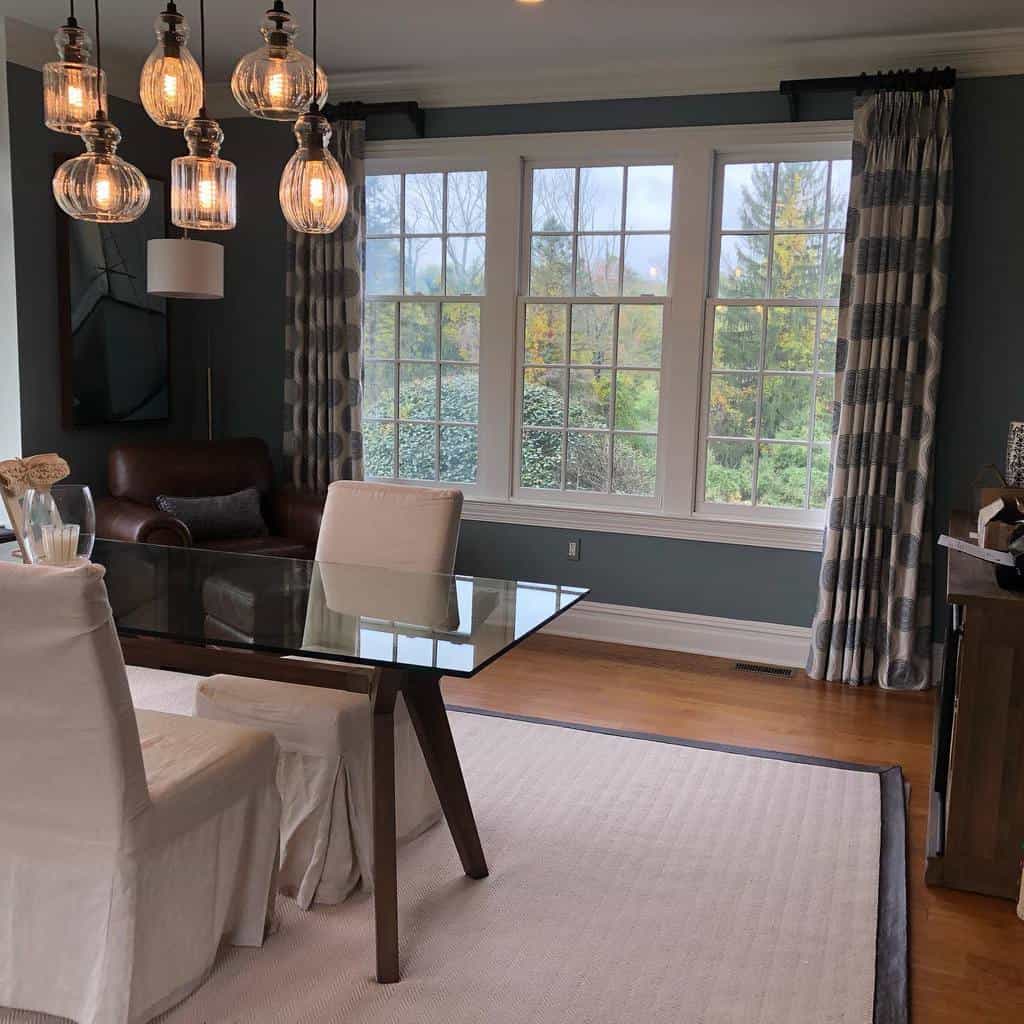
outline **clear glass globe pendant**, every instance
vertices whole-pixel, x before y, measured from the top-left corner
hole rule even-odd
[[[281,0],[275,0],[260,28],[267,45],[241,58],[235,68],[231,80],[232,93],[241,107],[254,116],[277,121],[294,121],[315,102],[319,106],[326,102],[328,88],[327,77],[318,65],[314,73],[314,61],[299,51],[293,44],[297,29]]]
[[[54,39],[60,59],[43,65],[44,122],[48,128],[63,133],[78,134],[99,108],[106,108],[106,82],[104,73],[89,62],[93,43],[86,31],[79,26],[72,14],[55,35]]]
[[[283,172],[279,188],[279,199],[286,221],[297,232],[311,234],[330,234],[340,226],[348,207],[348,186],[341,167],[328,148],[332,133],[329,122],[313,107],[298,119],[294,127],[294,133],[298,142],[298,150],[289,160]]]
[[[224,139],[223,131],[215,120],[207,118],[203,109],[199,117],[190,121],[184,132],[190,155],[172,159],[171,192],[171,223],[184,229],[209,231],[233,229],[236,225],[236,166],[231,162],[219,157],[219,151]]]
[[[134,221],[145,211],[150,199],[149,182],[139,169],[115,154],[122,134],[101,109],[80,131],[86,147],[84,154],[64,162],[57,170],[52,185],[57,204],[66,214],[75,219],[99,223],[124,223]]]
[[[187,21],[178,11],[174,2],[170,0],[154,24],[157,37],[157,45],[146,60],[140,76],[140,97],[143,106],[153,121],[159,125],[170,128],[181,128],[198,115],[202,100],[203,85],[200,67],[188,48],[189,28]]]

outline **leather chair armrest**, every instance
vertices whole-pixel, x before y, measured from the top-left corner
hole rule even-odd
[[[302,491],[290,488],[285,488],[273,493],[273,510],[276,532],[281,536],[299,541],[314,550],[317,543],[326,495],[310,491]]]
[[[132,542],[191,547],[193,542],[189,528],[185,523],[167,513],[129,500],[106,498],[96,504],[96,530],[98,538]]]

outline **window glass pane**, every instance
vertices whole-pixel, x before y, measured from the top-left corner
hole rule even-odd
[[[844,236],[837,233],[831,233],[826,236],[825,260],[823,290],[823,299],[837,301],[840,296],[840,291],[844,250]]]
[[[666,295],[667,285],[669,254],[669,235],[627,235],[625,243],[624,273],[622,294],[627,296]]]
[[[817,379],[816,384],[815,415],[814,441],[830,442],[832,434],[834,395],[834,378],[830,376],[824,376]]]
[[[612,375],[610,369],[571,369],[569,380],[569,403],[568,422],[570,426],[608,429],[610,425],[609,420],[612,383]]]
[[[400,243],[398,239],[371,239],[366,240],[366,291],[368,295],[394,295],[400,291],[399,265],[400,261]]]
[[[812,378],[808,376],[783,376],[765,374],[763,381],[763,389],[760,434],[762,438],[807,440],[810,429]]]
[[[663,307],[659,305],[624,305],[620,307],[619,320],[618,351],[618,365],[659,367],[661,362]]]
[[[564,417],[565,369],[527,368],[524,375],[524,383],[522,417],[523,423],[529,426],[563,426]]]
[[[394,416],[395,380],[395,364],[391,362],[377,362],[367,361],[364,365],[364,382],[363,413],[368,418],[390,418]]]
[[[623,167],[590,167],[580,169],[579,192],[579,231],[620,231],[622,223]]]
[[[405,232],[412,234],[440,234],[443,230],[443,201],[444,175],[440,173],[406,174],[405,185]]]
[[[533,214],[532,226],[534,231],[572,231],[574,227],[575,185],[575,170],[571,168],[534,169],[532,202]]]
[[[523,430],[522,435],[520,486],[536,488],[559,488],[561,484],[562,444],[563,435],[561,431]]]
[[[487,191],[487,173],[483,171],[466,171],[462,172],[449,172],[448,179],[447,231],[453,233],[484,233],[486,229]]]
[[[565,477],[565,489],[580,491],[608,491],[609,455],[609,435],[605,433],[583,433],[569,431],[567,442]]]
[[[717,369],[759,369],[764,313],[763,306],[718,306],[715,311],[713,346],[713,366]]]
[[[485,288],[485,238],[481,236],[454,236],[447,239],[446,290],[447,295],[483,295]]]
[[[531,258],[530,293],[537,296],[562,296],[571,294],[572,241],[570,236],[555,235],[557,236],[534,236],[532,241]]]
[[[779,164],[775,209],[775,228],[820,228],[824,226],[828,172],[828,161],[799,161],[795,162],[783,162]]]
[[[718,296],[724,298],[763,298],[766,293],[769,235],[734,235],[721,237],[718,282]]]
[[[708,431],[711,435],[754,438],[755,434],[758,379],[756,375],[744,374],[715,374],[711,378]]]
[[[474,427],[441,425],[440,430],[440,449],[441,465],[440,479],[445,481],[471,483],[476,481],[477,474],[478,452],[477,429]]]
[[[571,361],[575,363],[603,365],[610,365],[612,361],[613,349],[615,305],[579,304],[572,307],[571,349]]]
[[[658,412],[660,386],[660,374],[655,371],[630,370],[617,372],[616,379],[615,414],[615,429],[657,432]]]
[[[479,387],[479,370],[475,367],[444,364],[441,369],[441,385],[440,412],[442,420],[469,423],[476,423],[478,419]]]
[[[405,240],[405,278],[404,282],[406,294],[442,294],[442,246],[440,237],[414,238],[407,238]]]
[[[849,194],[851,179],[851,160],[846,160],[832,161],[829,216],[827,225],[832,228],[845,230],[846,224]]]
[[[807,470],[808,448],[802,445],[761,444],[759,451],[757,495],[757,503],[764,506],[798,508],[803,507],[807,483]]]
[[[405,479],[422,480],[433,480],[437,478],[436,465],[436,426],[429,424],[420,424],[400,423],[399,428],[399,445],[398,476]]]
[[[363,425],[363,432],[366,472],[369,477],[395,477],[394,450],[394,423],[366,420]]]
[[[577,240],[576,294],[606,296],[619,294],[619,278],[621,235],[580,235]]]
[[[815,334],[817,323],[817,310],[813,307],[774,307],[769,310],[765,362],[766,369],[795,370],[813,370]]]
[[[830,455],[830,448],[817,446],[812,450],[811,483],[809,506],[815,509],[824,509],[828,495],[828,482]]]
[[[443,360],[478,362],[480,351],[480,306],[475,303],[452,303],[446,302],[442,304],[441,325],[441,355]]]
[[[834,372],[836,368],[836,344],[838,324],[838,309],[831,307],[826,307],[821,309],[821,317],[818,356],[818,370],[824,372]]]
[[[626,230],[668,230],[671,225],[673,166],[630,166],[627,171],[627,195]]]
[[[822,247],[822,235],[816,234],[781,233],[774,236],[773,250],[771,295],[776,298],[791,298],[814,299],[820,296],[820,274]]]
[[[401,175],[366,176],[366,230],[369,235],[382,234],[396,234],[400,231],[401,213]]]
[[[750,504],[752,497],[754,442],[730,441],[710,441],[708,447],[705,481],[705,497],[710,502],[737,504]]]
[[[395,304],[390,302],[368,302],[365,309],[364,326],[364,358],[395,358]]]
[[[438,305],[436,303],[404,302],[401,304],[400,321],[400,354],[403,359],[436,359]]]
[[[430,363],[401,363],[400,368],[399,399],[399,418],[403,420],[435,420],[437,412],[436,402],[437,392],[437,365]]]
[[[770,228],[774,167],[773,163],[753,163],[749,164],[727,164],[724,171],[721,230],[753,231]]]
[[[651,496],[655,494],[657,478],[657,436],[614,434],[613,472],[613,493],[640,496]]]
[[[545,303],[543,304],[527,304],[526,309],[525,362],[528,364],[565,363],[566,356],[567,306]]]

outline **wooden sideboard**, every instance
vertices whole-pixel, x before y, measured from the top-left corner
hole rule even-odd
[[[1016,900],[1021,886],[1021,860],[1024,855],[1024,593],[1013,593],[997,586],[992,565],[956,551],[948,552],[947,594],[948,612],[945,671],[936,714],[927,850],[926,882]],[[953,535],[967,540],[969,527],[967,514],[955,514],[950,528]]]

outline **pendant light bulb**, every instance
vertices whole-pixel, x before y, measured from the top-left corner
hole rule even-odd
[[[173,224],[184,229],[208,231],[233,229],[237,222],[236,179],[236,165],[220,157],[219,152],[225,136],[217,121],[201,116],[190,121],[184,132],[190,155],[172,159],[171,188],[171,219]]]
[[[326,102],[328,90],[327,76],[317,64],[314,76],[314,61],[299,51],[294,44],[297,28],[281,0],[275,0],[260,28],[266,45],[242,57],[234,69],[231,80],[232,93],[240,106],[252,115],[269,120],[294,121],[315,102],[319,108]]]
[[[158,43],[145,62],[140,76],[140,98],[144,108],[154,122],[164,127],[181,129],[198,114],[202,101],[202,76],[198,63],[188,48],[189,28],[187,21],[178,11],[174,2],[170,0],[154,24]]]
[[[60,59],[43,64],[44,123],[52,130],[69,134],[78,134],[99,108],[106,108],[106,83],[104,73],[89,62],[93,41],[75,19],[73,3],[67,21],[53,36]]]
[[[279,189],[279,199],[286,221],[297,232],[309,234],[330,234],[340,226],[348,207],[348,186],[341,167],[328,148],[332,130],[327,120],[317,112],[311,111],[299,118],[294,128],[298,149],[285,166]]]

